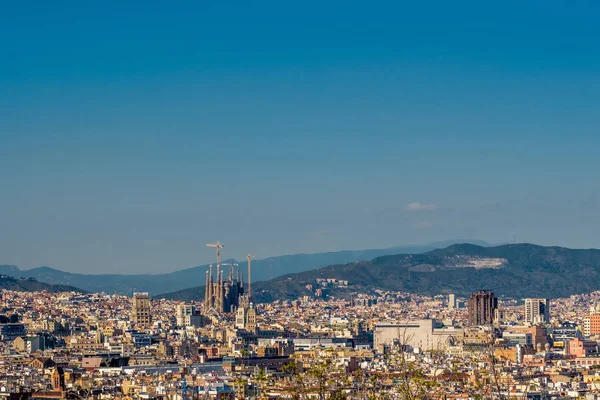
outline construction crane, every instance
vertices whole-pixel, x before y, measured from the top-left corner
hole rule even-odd
[[[224,245],[220,243],[220,241],[215,242],[217,243],[210,243],[205,245],[208,247],[212,247],[216,248],[217,264],[218,265],[220,265],[220,249],[224,247]]]
[[[240,265],[237,263],[224,263],[220,265],[225,266],[235,267]]]
[[[248,299],[251,300],[252,300],[251,289],[251,260],[256,257],[251,254],[249,254],[247,255],[248,265]]]
[[[239,264],[237,263],[224,263],[223,266],[229,266],[231,267],[230,278],[232,281],[234,278],[234,274],[233,276],[234,271],[234,267],[239,266]]]

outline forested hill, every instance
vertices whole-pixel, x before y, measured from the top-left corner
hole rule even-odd
[[[375,289],[401,291],[431,295],[453,293],[465,296],[474,291],[481,289],[493,290],[497,294],[516,298],[529,297],[562,297],[577,293],[600,290],[600,249],[571,249],[560,247],[548,247],[529,244],[514,244],[491,247],[485,247],[469,244],[457,244],[422,254],[402,254],[379,257],[369,261],[332,265],[322,268],[283,276],[270,280],[253,284],[253,293],[256,301],[271,301],[275,299],[290,299],[312,294],[305,286],[310,285],[317,288],[317,278],[332,278],[349,281],[349,288],[329,287],[324,289],[325,294],[341,296],[353,291],[371,292]],[[203,298],[203,286],[163,295],[168,298],[186,300]]]
[[[47,291],[56,293],[61,292],[76,292],[85,293],[85,291],[72,286],[62,285],[56,285],[40,282],[32,278],[19,279],[5,275],[0,275],[0,289],[6,290],[28,292]]]

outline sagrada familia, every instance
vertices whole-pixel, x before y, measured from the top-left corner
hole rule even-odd
[[[244,298],[244,289],[243,276],[238,268],[237,274],[234,274],[234,268],[232,264],[228,280],[224,280],[220,264],[217,264],[216,273],[216,282],[214,282],[213,275],[213,269],[212,264],[206,274],[206,287],[204,309],[205,313],[209,313],[212,308],[215,312],[224,313],[235,312]]]

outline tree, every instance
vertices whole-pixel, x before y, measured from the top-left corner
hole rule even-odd
[[[240,377],[236,378],[234,382],[234,385],[236,393],[236,398],[239,399],[245,399],[247,380],[240,376]]]
[[[264,369],[259,369],[258,373],[256,377],[256,380],[258,388],[258,399],[262,398],[264,391],[264,387],[266,380],[267,382],[267,377],[265,373]]]

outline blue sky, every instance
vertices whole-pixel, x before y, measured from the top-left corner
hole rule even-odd
[[[214,253],[203,244],[218,239],[227,245],[223,254],[239,258],[251,251],[259,257],[293,253],[383,247],[457,238],[476,238],[492,242],[521,241],[577,247],[600,247],[599,163],[600,133],[600,6],[595,2],[382,2],[183,2],[176,5],[154,2],[57,2],[3,5],[0,26],[0,262],[28,268],[44,265],[77,272],[165,272],[211,261]]]

